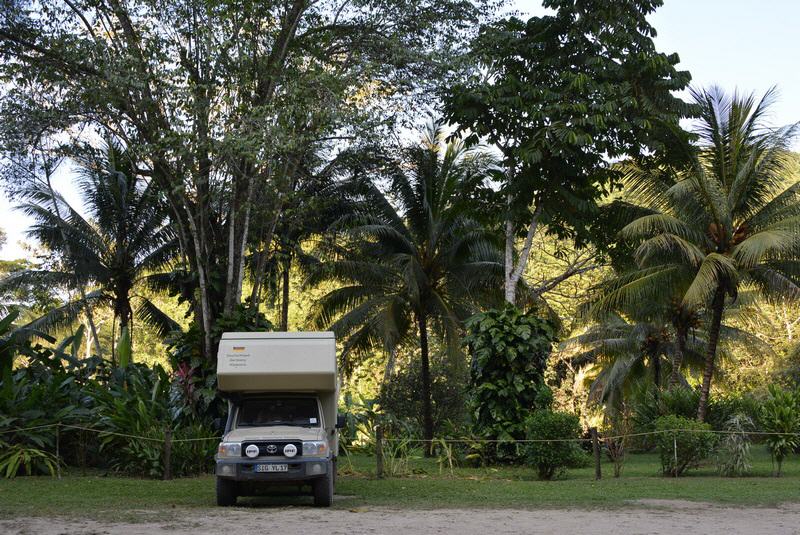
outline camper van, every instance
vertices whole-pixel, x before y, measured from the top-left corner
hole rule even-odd
[[[219,346],[217,371],[219,393],[228,400],[228,415],[223,437],[216,456],[216,493],[218,506],[234,506],[238,497],[260,494],[263,489],[276,486],[293,487],[300,493],[311,491],[316,506],[331,506],[336,474],[336,456],[338,449],[338,430],[344,420],[337,415],[338,385],[334,334],[329,332],[261,333],[224,333]]]

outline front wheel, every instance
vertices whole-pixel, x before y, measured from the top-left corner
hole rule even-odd
[[[231,506],[236,505],[237,497],[237,489],[236,482],[220,477],[216,477],[216,501],[218,506]]]
[[[331,462],[328,466],[329,469],[325,476],[316,479],[313,483],[313,487],[314,505],[320,507],[327,507],[331,506],[333,498],[333,467]]]

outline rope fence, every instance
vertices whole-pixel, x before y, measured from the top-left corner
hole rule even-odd
[[[151,437],[89,427],[81,425],[57,422],[49,424],[0,430],[0,436],[22,432],[55,428],[55,450],[57,478],[61,479],[60,431],[64,429],[95,433],[102,437],[114,436],[124,438],[158,443],[162,443],[162,457],[164,468],[163,480],[172,480],[171,469],[171,453],[173,444],[199,442],[218,441],[222,438],[218,436],[191,438],[173,438],[173,429],[169,427],[164,428],[164,437]]]
[[[796,436],[800,437],[800,432],[793,433],[785,432],[750,431],[713,430],[692,429],[667,429],[617,435],[598,435],[600,440],[612,440],[661,434],[686,433],[705,433],[743,435],[756,435],[763,436],[777,435],[786,436]],[[451,439],[450,438],[440,439],[435,438],[431,440],[436,443],[500,443],[504,444],[521,443],[566,442],[591,442],[593,438],[582,438],[554,439],[483,439],[473,438]],[[410,438],[384,438],[384,442],[426,443],[431,441],[426,439]]]
[[[667,434],[673,436],[674,455],[677,465],[677,436],[681,433],[711,433],[719,435],[780,436],[800,437],[800,432],[736,431],[729,430],[673,429],[659,430],[603,436],[598,433],[596,428],[590,428],[590,437],[541,439],[491,439],[469,438],[435,438],[431,440],[407,437],[403,438],[390,438],[385,436],[382,426],[375,426],[376,455],[376,474],[378,478],[384,477],[384,456],[383,445],[388,444],[504,444],[502,445],[541,443],[592,443],[595,462],[596,479],[600,479],[600,444],[605,441]],[[198,442],[219,441],[223,437],[216,436],[192,438],[173,438],[173,429],[169,427],[165,428],[164,437],[150,437],[119,432],[72,424],[56,423],[0,430],[0,436],[14,433],[55,428],[56,432],[56,454],[59,480],[61,476],[60,467],[60,429],[66,429],[97,433],[100,437],[112,436],[161,443],[163,444],[164,469],[164,479],[171,479],[171,449],[173,444]]]
[[[800,437],[800,432],[739,431],[729,430],[683,429],[668,429],[613,435],[601,436],[595,427],[589,429],[590,437],[570,438],[536,439],[517,439],[443,438],[430,440],[415,438],[385,438],[381,426],[376,426],[376,474],[378,478],[384,478],[384,444],[445,444],[501,444],[506,445],[540,443],[591,443],[592,445],[596,481],[601,479],[601,444],[607,441],[657,435],[671,435],[673,439],[673,451],[675,467],[678,465],[678,449],[677,436],[681,433],[710,433],[720,435],[775,436],[789,436]],[[675,477],[679,476],[676,468]]]

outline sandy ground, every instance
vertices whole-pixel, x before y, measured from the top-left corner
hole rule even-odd
[[[257,533],[381,534],[392,533],[456,533],[460,535],[487,535],[517,533],[587,533],[654,534],[781,534],[800,533],[800,503],[767,508],[724,507],[708,504],[674,501],[649,500],[633,504],[629,507],[606,510],[578,510],[556,509],[528,510],[398,510],[386,508],[363,508],[322,510],[309,507],[292,507],[213,510],[203,514],[178,509],[168,517],[163,511],[157,514],[158,520],[133,523],[115,523],[47,518],[23,519],[0,519],[0,533],[15,534],[190,534],[194,535],[211,534],[231,535]]]

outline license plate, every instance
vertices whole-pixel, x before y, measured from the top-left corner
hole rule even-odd
[[[288,472],[288,464],[261,464],[256,466],[256,472]]]

